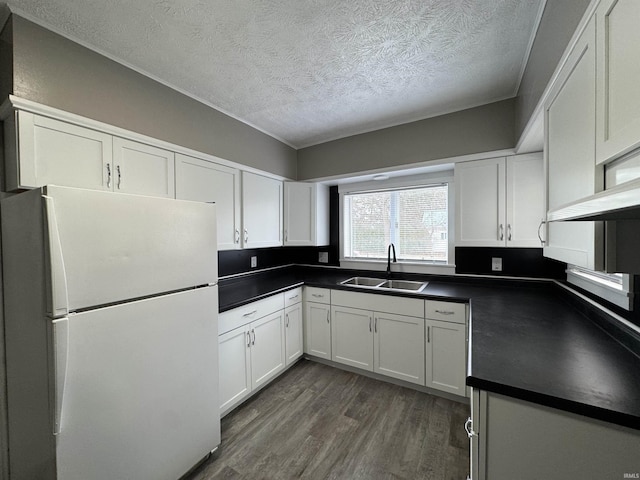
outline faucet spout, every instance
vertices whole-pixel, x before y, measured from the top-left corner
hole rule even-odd
[[[387,272],[388,276],[391,272],[391,254],[393,251],[393,263],[397,263],[395,247],[393,243],[390,243],[388,247],[388,255]]]

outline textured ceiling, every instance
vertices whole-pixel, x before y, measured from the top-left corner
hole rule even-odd
[[[543,0],[107,0],[10,0],[6,3],[15,11],[180,90],[298,148],[309,145],[512,97],[516,94]]]

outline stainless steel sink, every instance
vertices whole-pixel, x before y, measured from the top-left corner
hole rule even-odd
[[[341,282],[342,285],[346,285],[366,287],[376,287],[380,285],[385,282],[385,279],[366,277],[353,277]]]
[[[409,291],[414,292],[420,292],[427,286],[428,282],[409,281],[403,280],[388,280],[383,283],[377,286],[380,288]]]
[[[366,277],[352,277],[340,283],[343,285],[376,289],[382,289],[397,290],[413,292],[420,292],[427,286],[428,282],[423,282],[400,280],[387,280],[378,278]]]

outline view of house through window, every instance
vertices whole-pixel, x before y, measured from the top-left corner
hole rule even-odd
[[[344,195],[344,258],[386,259],[389,244],[394,243],[398,260],[448,263],[448,184],[438,184],[415,188],[399,189],[362,193],[350,193]]]

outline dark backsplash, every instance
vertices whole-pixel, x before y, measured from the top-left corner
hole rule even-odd
[[[219,269],[219,277],[243,273],[292,264],[323,265],[339,265],[338,254],[333,248],[329,246],[323,247],[280,247],[257,249],[236,250],[222,251],[218,252]],[[320,252],[328,252],[329,263],[320,263],[318,260]],[[257,268],[251,268],[251,256],[257,256]]]
[[[455,247],[455,253],[456,273],[463,274],[470,274],[543,278],[566,279],[566,272],[567,264],[543,257],[543,250],[539,248],[511,248],[489,247]],[[502,258],[502,272],[492,271],[492,257]]]

